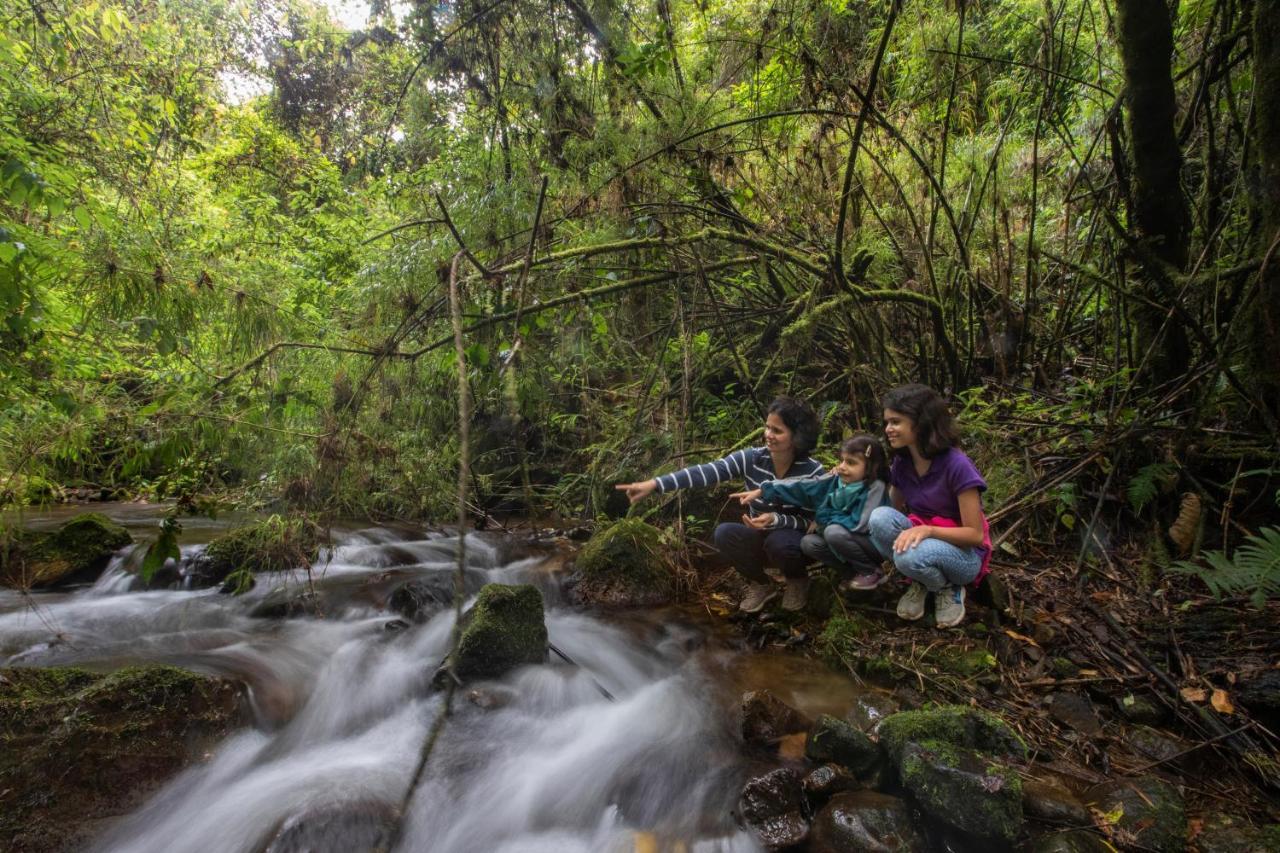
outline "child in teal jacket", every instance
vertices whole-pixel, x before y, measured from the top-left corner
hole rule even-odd
[[[885,578],[880,569],[883,559],[870,541],[868,525],[872,510],[888,503],[886,457],[878,440],[868,435],[860,435],[846,441],[841,447],[841,460],[828,475],[815,479],[794,479],[766,482],[761,489],[735,494],[744,504],[760,497],[770,501],[778,500],[815,511],[815,522],[800,543],[804,554],[836,569],[844,579],[842,589],[862,590],[876,588]]]

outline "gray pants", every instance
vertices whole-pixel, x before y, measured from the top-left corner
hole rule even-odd
[[[878,571],[883,560],[867,533],[855,533],[838,524],[829,524],[821,532],[805,535],[800,544],[802,552],[807,556],[835,569],[845,578]]]

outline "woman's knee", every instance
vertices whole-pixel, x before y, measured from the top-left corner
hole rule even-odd
[[[713,541],[716,548],[721,549],[741,543],[748,528],[744,524],[727,522],[716,525],[713,535]]]

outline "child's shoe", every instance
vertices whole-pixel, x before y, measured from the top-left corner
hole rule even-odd
[[[747,613],[757,613],[777,594],[776,586],[771,582],[759,583],[748,583],[748,592],[739,605],[740,610]]]
[[[911,621],[919,620],[924,614],[927,590],[922,583],[912,582],[910,588],[902,597],[897,606],[897,615],[904,620]]]
[[[794,577],[786,579],[786,588],[781,605],[782,609],[789,611],[797,611],[804,608],[811,579],[807,577]]]
[[[965,618],[965,586],[952,586],[944,588],[936,594],[935,615],[936,626],[940,628],[948,628],[957,625]]]
[[[878,571],[871,571],[857,574],[852,578],[841,583],[839,587],[841,592],[867,591],[875,589],[887,580],[887,576]]]

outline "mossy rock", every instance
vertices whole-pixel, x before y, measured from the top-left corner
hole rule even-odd
[[[127,530],[100,513],[79,514],[52,532],[21,529],[11,531],[8,548],[0,549],[0,583],[19,588],[46,588],[69,583],[93,581],[100,574],[113,554],[133,541]]]
[[[923,810],[944,823],[970,834],[1011,844],[1021,832],[1023,823],[1021,777],[1011,767],[976,751],[938,740],[907,743],[898,770],[903,786],[912,794]]]
[[[1280,850],[1280,824],[1257,827],[1250,825],[1243,817],[1227,814],[1205,815],[1202,829],[1195,837],[1195,846],[1199,853],[1263,853]]]
[[[212,540],[199,559],[193,573],[199,586],[207,586],[219,583],[233,573],[242,573],[246,576],[262,572],[291,570],[307,565],[317,558],[323,535],[322,529],[308,518],[286,518],[274,515],[265,519],[230,531]]]
[[[613,606],[651,606],[668,602],[674,597],[675,585],[673,575],[664,557],[664,548],[660,531],[638,519],[626,518],[613,523],[596,532],[583,546],[576,559],[576,565],[582,577],[577,587],[577,595],[583,602]]]
[[[1154,776],[1112,780],[1098,785],[1086,792],[1085,799],[1103,819],[1107,831],[1117,840],[1161,853],[1171,853],[1184,850],[1186,845],[1187,824],[1182,796],[1172,785]]]
[[[242,719],[241,688],[229,680],[205,677],[171,666],[130,667],[105,675],[76,668],[0,669],[0,838],[7,839],[8,849],[41,852],[80,848],[101,821],[132,812],[148,794],[229,732]]]
[[[882,745],[896,764],[900,762],[904,748],[911,742],[938,741],[999,757],[1025,761],[1028,748],[1014,730],[996,716],[976,708],[956,705],[944,705],[896,713],[884,719],[877,730]]]
[[[817,639],[816,645],[819,656],[828,664],[838,669],[853,667],[862,656],[862,647],[859,641],[874,634],[877,629],[873,623],[857,614],[834,616],[827,621]]]
[[[820,716],[806,739],[805,757],[816,763],[831,762],[847,769],[855,776],[861,779],[871,778],[882,765],[882,754],[877,744],[861,731],[846,721],[825,714]]]
[[[546,657],[548,637],[544,617],[542,596],[538,589],[530,585],[511,585],[490,584],[480,589],[475,606],[464,616],[464,624],[459,643],[455,672],[463,680],[495,678],[520,665],[543,663]]]
[[[993,673],[998,667],[998,662],[994,654],[986,648],[964,649],[953,647],[942,647],[926,656],[925,660],[942,670],[958,677],[968,679]]]

